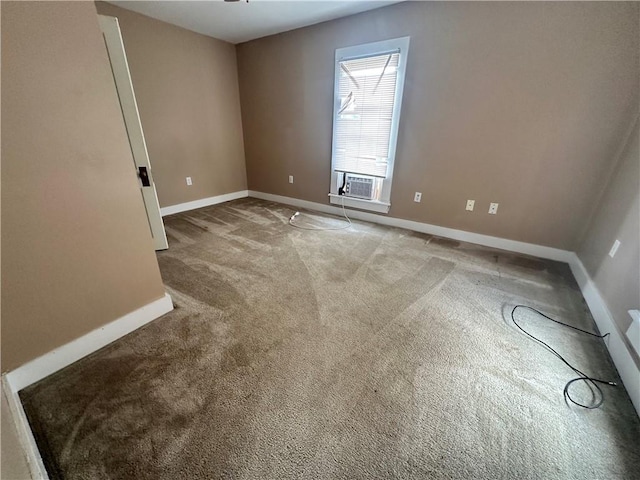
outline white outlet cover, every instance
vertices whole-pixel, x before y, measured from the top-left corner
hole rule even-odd
[[[468,211],[472,211],[474,210],[475,200],[467,200],[466,206],[466,210]]]
[[[290,184],[293,184],[294,183],[294,179],[293,175],[289,175],[288,180]]]
[[[418,202],[417,203],[421,202],[421,192],[415,192],[414,198],[414,202]]]
[[[612,258],[614,257],[617,251],[620,246],[620,241],[616,239],[611,248],[608,255]]]
[[[491,214],[497,214],[499,204],[497,203],[490,203],[490,207],[488,213]]]
[[[192,185],[192,178],[190,177],[186,177],[186,184],[190,186]]]

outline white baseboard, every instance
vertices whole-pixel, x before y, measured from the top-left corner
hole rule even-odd
[[[101,348],[172,310],[173,304],[170,296],[166,292],[163,297],[119,318],[21,366],[5,374],[5,378],[12,392],[17,392]]]
[[[45,468],[18,393],[22,389],[44,378],[118,339],[144,325],[173,310],[173,303],[170,296],[166,292],[163,297],[146,305],[83,336],[68,343],[13,370],[2,375],[2,388],[7,397],[12,417],[18,433],[19,440],[27,458],[32,478],[37,479],[49,479]]]
[[[249,196],[248,190],[239,191],[230,193],[183,203],[161,208],[160,212],[163,217],[169,215],[217,204]]]
[[[574,253],[569,264],[573,274],[579,286],[601,334],[608,333],[610,334],[606,343],[609,352],[621,378],[639,416],[640,414],[640,372],[622,336],[614,321],[610,311],[593,281],[578,256]]]
[[[42,480],[48,480],[49,478],[40,454],[17,391],[12,391],[5,373],[2,377],[2,388],[3,392],[6,396],[10,412],[11,419],[15,425],[18,436],[18,440],[27,460],[27,463],[32,479]]]
[[[384,225],[401,228],[481,245],[558,261],[569,263],[573,257],[573,252],[529,243],[469,232],[435,225],[365,212],[350,209],[348,214],[350,218],[361,220]],[[291,205],[298,207],[335,215],[342,216],[342,208],[304,200],[250,190],[248,193],[250,197]]]

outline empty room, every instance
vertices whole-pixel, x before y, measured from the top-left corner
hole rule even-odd
[[[1,1],[1,261],[2,479],[640,479],[640,2],[501,2],[208,0],[204,1]]]

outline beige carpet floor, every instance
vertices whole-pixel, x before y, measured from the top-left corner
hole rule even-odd
[[[566,405],[561,391],[574,372],[510,324],[509,313],[514,304],[525,303],[581,328],[596,328],[567,265],[359,221],[341,231],[303,231],[288,226],[291,207],[253,199],[244,199],[165,218],[170,248],[158,255],[164,281],[177,306],[174,311],[20,393],[51,477],[70,479],[136,478],[143,479],[364,479],[381,478],[440,479],[628,479],[640,476],[640,423],[624,387],[604,387],[606,398],[602,408],[590,411]],[[551,344],[584,371],[598,377],[620,381],[602,341],[541,320],[525,310],[519,316],[522,325]],[[296,220],[307,225],[338,226],[341,220],[307,212]],[[589,397],[583,387],[576,386],[575,397]]]

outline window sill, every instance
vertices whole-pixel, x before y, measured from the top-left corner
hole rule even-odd
[[[342,206],[344,201],[344,206],[347,207],[371,211],[379,213],[388,213],[391,203],[374,200],[368,200],[334,194],[329,194],[331,204],[339,205]]]

